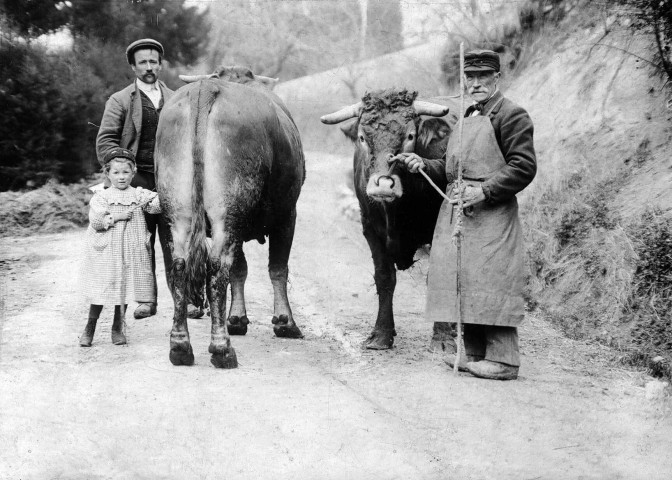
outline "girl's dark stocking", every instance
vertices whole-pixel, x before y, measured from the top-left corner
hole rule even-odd
[[[127,343],[126,337],[123,332],[124,320],[122,317],[121,306],[116,304],[114,312],[114,317],[111,332],[112,343],[116,345],[123,345]],[[126,311],[127,305],[124,305],[124,312]]]
[[[80,346],[85,347],[90,347],[93,339],[97,322],[98,319],[103,307],[102,305],[91,304],[89,312],[88,321],[85,327],[84,331],[80,337]]]

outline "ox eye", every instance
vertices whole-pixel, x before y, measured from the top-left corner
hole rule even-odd
[[[414,134],[410,133],[407,138],[409,139],[407,140],[413,140],[414,138]]]
[[[359,141],[362,143],[366,142],[365,141],[365,139],[363,135],[360,135],[359,137]]]

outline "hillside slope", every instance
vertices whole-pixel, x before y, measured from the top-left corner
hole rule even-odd
[[[441,81],[440,58],[444,48],[445,40],[440,40],[428,44],[410,48],[391,54],[341,67],[317,74],[281,83],[275,88],[275,92],[286,102],[301,132],[305,149],[347,153],[351,152],[350,144],[344,140],[343,135],[337,127],[320,124],[319,117],[360,100],[366,91],[395,87],[401,87],[417,91],[423,96],[443,95],[448,94]]]
[[[602,40],[604,26],[594,24],[595,12],[588,8],[568,19],[558,28],[545,33],[538,41],[539,49],[533,61],[512,80],[505,93],[528,110],[535,123],[535,143],[539,159],[539,175],[527,193],[553,186],[577,172],[583,172],[595,178],[607,175],[629,163],[636,156],[646,155],[640,168],[630,172],[613,200],[613,205],[626,217],[638,214],[648,205],[657,205],[667,212],[672,208],[672,196],[667,193],[672,180],[671,150],[670,146],[672,111],[666,104],[671,95],[663,87],[665,81],[654,75],[653,67],[636,57],[651,58],[653,53],[651,38],[643,34],[633,36],[631,31],[625,29],[615,30]]]

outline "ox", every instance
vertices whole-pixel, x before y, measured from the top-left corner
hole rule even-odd
[[[364,346],[370,349],[391,349],[396,334],[393,313],[393,297],[396,284],[396,269],[405,270],[413,264],[415,252],[419,247],[431,243],[435,225],[442,198],[422,177],[390,164],[389,160],[398,153],[413,152],[424,158],[440,158],[444,155],[454,117],[449,122],[441,118],[424,118],[420,116],[444,117],[450,109],[439,103],[416,100],[417,93],[404,90],[385,90],[366,94],[362,101],[320,118],[324,124],[335,124],[354,118],[358,119],[342,127],[343,132],[355,143],[354,166],[354,188],[360,205],[363,233],[369,245],[374,263],[374,278],[379,301],[376,323]],[[453,334],[450,325],[444,322],[435,324],[431,349],[445,348],[444,341]],[[445,191],[448,180],[444,179],[438,186]],[[450,103],[448,99],[444,97],[435,102]]]
[[[236,354],[229,335],[245,335],[248,322],[244,297],[244,285],[247,275],[247,266],[242,243],[254,239],[262,243],[269,239],[269,273],[274,291],[274,331],[277,337],[299,338],[303,336],[293,318],[287,295],[288,260],[294,235],[297,202],[305,176],[305,162],[298,130],[290,114],[281,101],[266,85],[274,80],[257,77],[248,69],[240,67],[222,67],[213,75],[180,77],[189,84],[179,89],[165,105],[158,125],[156,149],[156,177],[163,215],[169,227],[170,268],[166,272],[174,304],[174,314],[170,340],[170,361],[175,365],[193,365],[194,359],[187,324],[186,300],[197,296],[204,283],[211,310],[211,363],[219,368],[237,368]],[[231,303],[228,318],[226,314],[226,291],[231,284]],[[211,234],[211,245],[206,244],[206,227]]]

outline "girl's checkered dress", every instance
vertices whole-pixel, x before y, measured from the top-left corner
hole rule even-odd
[[[154,214],[161,212],[157,193],[140,188],[129,187],[123,190],[111,187],[94,195],[90,201],[89,224],[87,232],[85,258],[83,268],[83,287],[87,303],[101,305],[119,305],[128,303],[128,298],[140,303],[156,302],[154,284],[154,278],[152,274],[149,243],[150,235],[146,225],[143,211]],[[111,215],[121,213],[147,201],[146,205],[135,209],[130,220],[113,223]]]

